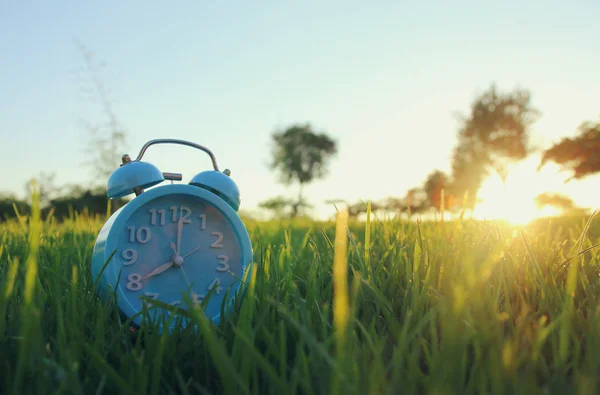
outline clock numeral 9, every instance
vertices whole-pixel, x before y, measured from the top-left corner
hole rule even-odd
[[[128,266],[134,264],[137,260],[137,252],[135,249],[129,248],[122,251],[122,258],[129,261],[123,263],[123,266]]]
[[[130,226],[128,227],[129,231],[129,240],[130,242],[134,242],[136,241],[143,244],[147,243],[151,238],[151,231],[148,227],[144,226],[140,227],[136,232],[136,226]]]
[[[127,277],[128,281],[127,285],[127,289],[131,291],[138,291],[143,288],[141,283],[142,277],[140,274],[136,273],[132,273]]]
[[[230,267],[228,263],[229,259],[226,255],[219,255],[217,258],[222,261],[218,262],[216,270],[220,272],[224,272],[228,271]]]

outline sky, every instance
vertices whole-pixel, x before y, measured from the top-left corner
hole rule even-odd
[[[183,138],[210,148],[222,168],[229,168],[241,192],[243,210],[254,211],[260,201],[280,194],[296,196],[297,186],[283,186],[269,167],[272,132],[298,122],[310,122],[316,130],[326,132],[338,142],[338,153],[331,163],[329,176],[304,188],[319,217],[336,211],[323,201],[338,198],[353,201],[403,196],[409,188],[421,185],[433,168],[448,171],[459,125],[456,114],[466,114],[474,97],[495,83],[500,90],[529,89],[533,104],[542,114],[532,129],[534,141],[544,148],[563,137],[573,136],[582,121],[599,119],[600,63],[599,1],[409,2],[308,1],[220,2],[14,2],[0,0],[0,167],[4,168],[0,191],[23,195],[25,181],[42,173],[56,173],[55,184],[102,184],[84,164],[90,136],[85,125],[106,122],[99,99],[94,94],[77,41],[95,53],[95,60],[105,63],[98,76],[107,89],[111,107],[127,135],[127,145],[117,149],[134,157],[146,141],[157,138]],[[184,146],[151,146],[144,158],[164,171],[183,173],[185,182],[211,165],[207,155]],[[565,184],[556,177],[540,187],[570,193],[578,204],[591,207],[597,203],[590,191],[598,188],[599,176]]]

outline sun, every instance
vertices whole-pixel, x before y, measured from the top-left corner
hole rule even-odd
[[[490,220],[494,219],[507,221],[514,225],[523,225],[539,217],[559,215],[561,211],[547,206],[540,209],[535,205],[535,199],[540,193],[551,191],[556,187],[563,183],[564,178],[554,168],[544,168],[537,173],[537,162],[533,160],[528,160],[515,165],[509,171],[504,184],[499,175],[494,172],[482,185],[477,197],[481,200],[476,206],[473,213],[473,218]]]

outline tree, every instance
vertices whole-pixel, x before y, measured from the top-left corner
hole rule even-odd
[[[285,216],[285,212],[287,207],[291,207],[293,205],[293,201],[282,196],[278,196],[276,197],[270,198],[259,203],[259,207],[263,209],[271,211],[274,213],[275,217],[280,218]]]
[[[324,133],[315,133],[310,124],[294,124],[282,131],[277,131],[272,134],[273,144],[273,157],[270,167],[275,170],[279,170],[281,180],[285,185],[289,185],[296,181],[300,185],[296,201],[292,205],[292,217],[296,217],[304,204],[303,187],[314,179],[323,178],[327,175],[327,168],[329,161],[337,152],[336,142]]]
[[[561,195],[557,194],[546,193],[542,193],[535,198],[535,203],[538,209],[548,206],[554,207],[563,211],[568,211],[573,210],[576,206],[572,199],[566,196]]]
[[[560,165],[565,170],[571,171],[573,174],[567,181],[574,179],[580,179],[592,174],[600,171],[600,123],[584,122],[578,128],[579,134],[573,138],[565,138],[552,146],[544,152],[538,170],[540,170],[547,162],[552,161]]]
[[[439,170],[434,170],[427,178],[424,184],[423,189],[427,197],[427,205],[436,209],[437,210],[441,210],[442,206],[442,190],[444,190],[444,207],[447,209],[450,205],[451,197],[452,195],[448,192],[449,178],[445,173]]]
[[[126,137],[125,132],[116,116],[111,103],[108,98],[108,92],[104,84],[98,75],[99,70],[103,63],[96,64],[94,57],[95,54],[80,43],[77,43],[78,48],[84,58],[86,69],[91,76],[92,87],[91,89],[99,99],[102,111],[105,121],[99,124],[94,124],[87,121],[85,123],[87,129],[90,135],[90,140],[86,151],[89,155],[89,160],[85,163],[91,167],[93,177],[99,181],[105,182],[110,175],[121,163],[121,152],[125,151]]]
[[[17,217],[17,215],[25,215],[29,214],[31,208],[29,203],[27,201],[18,199],[14,194],[10,194],[2,193],[0,196],[0,222],[13,218]]]
[[[78,189],[73,189],[72,193],[61,196],[51,200],[49,207],[43,212],[44,216],[52,209],[54,217],[60,220],[67,218],[73,213],[85,213],[90,216],[107,214],[107,209],[109,204],[109,200],[104,190]],[[127,203],[127,199],[121,198],[119,199],[112,199],[110,202],[111,214]]]
[[[386,197],[376,204],[378,208],[386,212],[398,213],[400,214],[408,212],[414,214],[425,211],[428,205],[427,200],[427,195],[422,188],[413,188],[409,190],[403,198],[393,197]]]
[[[60,192],[60,188],[56,186],[55,182],[56,174],[52,173],[41,172],[36,178],[40,206],[43,208],[49,205],[52,199],[56,197]],[[31,203],[32,192],[32,185],[30,181],[26,182],[24,187],[25,189],[26,201]]]
[[[461,118],[462,125],[458,134],[458,143],[454,151],[452,162],[453,191],[458,196],[469,194],[468,204],[473,208],[477,201],[476,195],[479,188],[484,179],[489,175],[490,170],[495,171],[505,182],[509,165],[526,157],[534,149],[529,140],[530,127],[537,119],[540,113],[531,106],[531,94],[526,90],[517,89],[507,93],[499,93],[493,83],[490,88],[475,98],[471,105],[471,112],[469,116]]]

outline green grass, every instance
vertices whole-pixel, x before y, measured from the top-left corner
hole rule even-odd
[[[593,247],[600,242],[599,217],[586,226],[588,218],[563,218],[514,229],[497,222],[412,222],[370,218],[370,223],[350,223],[347,233],[344,219],[330,223],[248,223],[258,268],[243,297],[237,300],[233,314],[216,328],[200,314],[191,315],[200,330],[184,329],[160,336],[148,326],[136,333],[130,332],[127,323],[119,320],[113,299],[103,302],[96,297],[90,266],[93,244],[104,219],[75,216],[61,225],[49,219],[42,223],[35,215],[0,225],[0,394],[79,394],[112,393],[137,394],[415,394],[592,394],[598,392],[600,367],[600,251]]]

